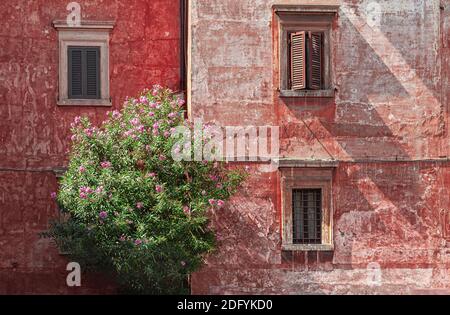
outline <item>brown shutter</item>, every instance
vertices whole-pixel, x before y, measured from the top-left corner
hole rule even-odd
[[[318,90],[322,88],[322,37],[323,39],[322,33],[315,33],[311,32],[309,38],[309,57],[308,64],[309,68],[308,75],[309,73],[308,82],[308,88],[314,90]]]
[[[302,32],[291,33],[291,54],[290,58],[291,72],[291,90],[297,90],[304,89],[306,88],[305,49],[305,33],[303,30]]]

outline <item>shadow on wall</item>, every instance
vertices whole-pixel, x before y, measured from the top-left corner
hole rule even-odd
[[[435,250],[441,246],[442,234],[445,224],[442,220],[442,211],[449,207],[445,194],[449,193],[443,182],[448,173],[447,163],[402,162],[436,154],[442,132],[439,122],[442,116],[438,82],[432,75],[438,75],[439,66],[438,55],[428,54],[428,50],[420,47],[433,45],[440,37],[425,36],[429,28],[434,30],[433,25],[425,25],[425,17],[431,14],[429,6],[425,5],[423,15],[418,17],[413,11],[406,16],[384,14],[380,28],[372,29],[352,11],[344,9],[339,16],[339,30],[336,51],[336,79],[338,91],[334,115],[327,110],[331,105],[327,103],[307,108],[291,103],[286,103],[288,114],[298,119],[285,118],[284,127],[291,131],[285,138],[303,138],[306,131],[300,120],[304,122],[326,149],[330,156],[340,160],[359,161],[363,163],[342,163],[336,177],[335,235],[336,247],[335,263],[348,264],[362,264],[373,261],[386,265],[421,266],[440,262]],[[419,19],[419,25],[396,27],[403,20],[413,21]],[[369,162],[388,159],[391,163]],[[398,41],[392,40],[405,33]]]

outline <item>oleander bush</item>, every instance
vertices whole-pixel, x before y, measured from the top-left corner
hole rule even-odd
[[[188,294],[186,283],[187,276],[201,267],[204,257],[215,249],[215,235],[209,223],[208,216],[209,211],[223,211],[224,204],[236,191],[246,175],[242,169],[231,169],[221,162],[213,161],[175,161],[171,155],[180,151],[179,142],[180,136],[175,133],[176,127],[194,128],[184,117],[183,102],[169,90],[155,85],[137,97],[126,101],[121,111],[111,112],[101,126],[96,127],[86,118],[77,117],[72,125],[72,143],[68,169],[60,183],[60,189],[54,196],[63,212],[67,213],[68,219],[63,222],[52,222],[50,230],[45,235],[54,239],[61,251],[67,252],[71,260],[80,263],[82,269],[109,273],[116,279],[123,293],[152,294]],[[193,150],[193,145],[182,148]]]

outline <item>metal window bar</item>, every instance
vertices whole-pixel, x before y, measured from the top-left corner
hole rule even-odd
[[[322,220],[322,193],[321,189],[296,189],[292,191],[293,212],[293,244],[321,244],[322,242],[321,238]]]

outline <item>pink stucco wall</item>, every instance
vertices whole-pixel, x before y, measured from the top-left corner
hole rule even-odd
[[[210,258],[204,269],[193,277],[193,293],[401,293],[450,292],[450,245],[448,239],[450,200],[450,140],[448,132],[450,3],[446,1],[375,1],[381,5],[380,25],[370,28],[364,17],[367,1],[353,0],[333,1],[340,5],[333,31],[332,45],[334,81],[337,90],[334,98],[313,98],[281,99],[278,93],[278,30],[272,6],[284,1],[261,0],[243,1],[199,1],[192,3],[192,80],[191,111],[194,117],[224,125],[279,125],[281,129],[281,156],[302,160],[336,160],[340,162],[333,175],[333,237],[335,248],[333,252],[282,252],[281,247],[281,212],[279,172],[265,173],[258,163],[251,166],[251,178],[241,193],[213,219],[222,237],[218,255]],[[381,285],[373,285],[368,271],[374,263],[381,268]]]

